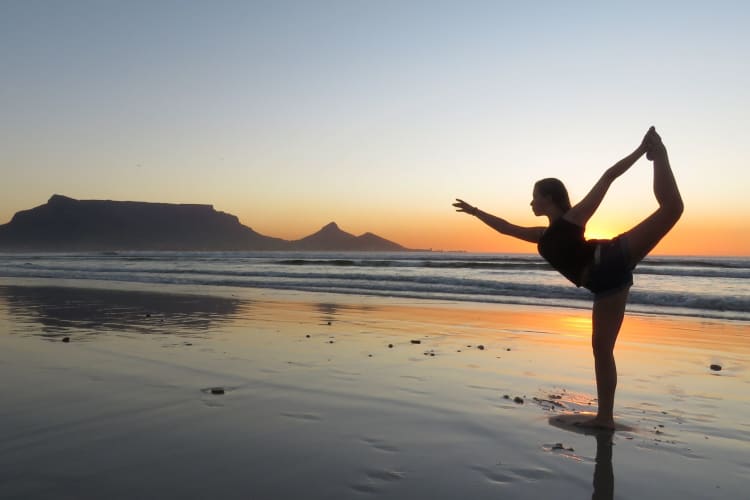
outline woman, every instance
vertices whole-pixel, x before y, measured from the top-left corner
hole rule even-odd
[[[609,168],[586,196],[577,204],[571,207],[566,189],[558,179],[542,179],[535,184],[531,206],[535,215],[548,217],[549,227],[521,227],[483,211],[459,199],[453,205],[457,210],[474,216],[500,233],[537,244],[539,253],[557,270],[577,286],[584,286],[594,294],[592,321],[592,339],[598,399],[597,416],[585,424],[589,427],[614,429],[613,410],[617,376],[613,350],[623,320],[626,303],[632,281],[632,270],[648,254],[676,223],[683,211],[683,203],[670,166],[666,149],[652,126],[636,150]],[[585,225],[598,207],[612,182],[626,171],[644,154],[654,163],[653,190],[659,206],[655,212],[631,229],[611,240],[584,240]]]

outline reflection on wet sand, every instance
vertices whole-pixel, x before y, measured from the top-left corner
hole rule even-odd
[[[83,337],[116,332],[120,333],[194,335],[231,320],[249,308],[250,302],[232,298],[156,293],[150,292],[54,287],[0,286],[0,307],[3,301],[14,328],[8,333],[35,335],[50,339],[72,334]],[[31,323],[35,328],[28,328]]]
[[[593,483],[593,489],[592,500],[612,500],[614,497],[614,475],[612,461],[612,441],[613,433],[608,431],[600,431],[595,434],[597,445]]]
[[[340,307],[339,305],[331,303],[320,303],[316,305],[316,308],[319,313],[321,317],[321,322],[324,324],[331,324],[336,318],[337,313]]]
[[[612,460],[613,452],[613,439],[615,432],[611,430],[593,428],[580,425],[584,421],[589,419],[592,415],[580,414],[552,415],[548,420],[550,425],[561,429],[579,434],[595,436],[596,442],[596,448],[595,465],[593,479],[593,487],[592,500],[612,500],[614,496],[614,476]],[[627,431],[632,429],[619,423],[617,429]]]

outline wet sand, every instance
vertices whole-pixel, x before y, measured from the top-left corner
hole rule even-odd
[[[750,329],[747,323],[628,315],[616,351],[620,375],[616,408],[618,422],[631,429],[609,434],[583,432],[560,423],[560,415],[596,410],[587,312],[568,309],[489,306],[271,291],[202,288],[200,297],[190,289],[69,282],[64,289],[38,280],[16,286],[0,281],[0,387],[4,400],[0,412],[0,497],[5,498],[311,498],[315,499],[518,498],[744,498],[750,469],[746,443],[750,440]]]

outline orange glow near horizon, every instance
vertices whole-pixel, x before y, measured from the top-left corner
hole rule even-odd
[[[334,207],[320,213],[313,213],[309,210],[289,207],[281,212],[270,211],[261,215],[237,209],[236,205],[225,206],[218,204],[215,209],[238,215],[241,223],[266,236],[290,240],[299,239],[314,233],[330,222],[336,222],[342,230],[356,235],[371,232],[411,249],[497,253],[536,253],[536,245],[499,234],[472,217],[447,210],[442,213],[416,209],[406,211],[396,207],[355,211],[347,211]],[[700,255],[749,257],[750,253],[750,224],[744,214],[727,216],[717,213],[698,215],[687,212],[682,219],[655,249],[653,255]],[[587,227],[587,238],[610,238],[629,229],[633,220],[594,217]],[[546,219],[520,214],[510,214],[508,219],[522,225],[545,225]]]
[[[336,221],[342,230],[358,235],[368,231],[412,249],[430,249],[434,251],[457,251],[499,253],[536,253],[536,245],[499,234],[490,228],[468,217],[450,214],[431,218],[428,214],[414,214],[397,217],[376,217],[372,214],[362,217],[350,213],[347,218]],[[703,255],[726,256],[750,256],[750,225],[746,220],[714,217],[694,218],[684,217],[654,250],[653,255]],[[313,233],[332,220],[323,218],[311,223],[309,219],[296,219],[294,224],[284,225],[280,217],[278,220],[264,220],[265,225],[261,227],[243,220],[245,224],[264,235],[289,239],[298,239]],[[629,229],[628,222],[593,220],[587,229],[587,238],[611,238]],[[524,222],[529,225],[536,222],[532,219]],[[538,223],[542,225],[545,221],[540,219]]]
[[[518,240],[497,233],[493,230],[474,221],[458,219],[450,223],[445,220],[428,228],[418,226],[417,230],[401,227],[381,235],[411,248],[431,248],[435,250],[460,250],[473,252],[504,253],[535,253],[537,248],[534,244]],[[745,220],[720,219],[710,218],[681,220],[653,251],[653,255],[683,255],[750,256],[750,224]],[[587,232],[587,238],[611,238],[630,228],[618,222],[609,223],[605,222],[593,223]]]

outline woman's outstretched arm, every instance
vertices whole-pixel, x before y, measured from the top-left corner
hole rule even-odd
[[[483,211],[471,205],[460,199],[456,199],[456,201],[453,205],[457,211],[467,213],[476,217],[490,227],[503,234],[533,243],[538,243],[541,236],[544,231],[545,227],[524,227],[513,224],[503,219]]]
[[[630,154],[605,171],[603,175],[586,196],[577,204],[564,214],[565,219],[580,226],[585,226],[588,221],[593,215],[601,203],[610,186],[617,178],[623,174],[639,159],[647,152],[652,136],[655,132],[654,127],[651,127],[645,136],[641,144]]]

